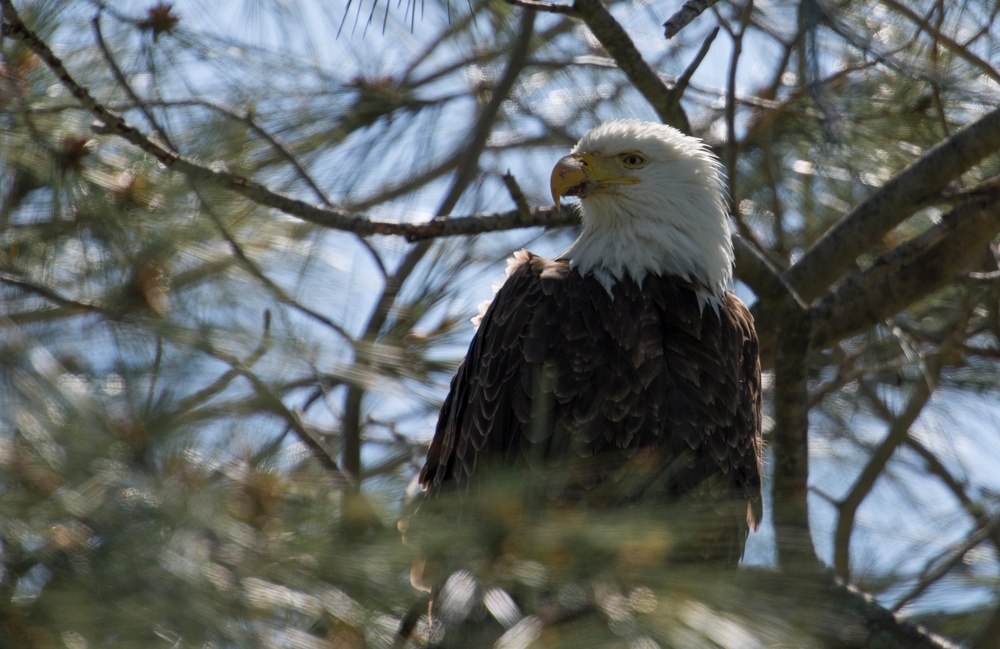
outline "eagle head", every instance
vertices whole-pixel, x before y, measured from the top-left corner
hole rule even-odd
[[[582,275],[593,272],[609,291],[616,280],[629,276],[640,282],[646,274],[674,275],[692,283],[712,301],[722,298],[732,277],[733,253],[721,164],[702,141],[663,124],[633,120],[617,120],[601,124],[583,136],[569,154],[557,163],[551,175],[551,191],[557,208],[563,197],[573,196],[581,199],[583,229],[579,239],[563,254]]]

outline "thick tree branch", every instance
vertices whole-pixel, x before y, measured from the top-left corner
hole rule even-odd
[[[968,253],[1000,233],[1000,195],[973,198],[944,216],[941,223],[930,231],[886,254],[870,268],[854,277],[812,307],[814,323],[812,341],[814,348],[821,348],[843,338],[856,334],[904,309],[915,301],[941,288],[975,262],[975,256]]]
[[[799,572],[811,572],[819,566],[811,538],[808,511],[808,380],[807,366],[811,325],[809,309],[790,291],[783,301],[776,319],[779,325],[775,333],[778,341],[774,372],[774,405],[775,421],[771,444],[774,460],[772,475],[773,513],[779,562],[783,569]]]
[[[971,198],[944,216],[938,225],[883,255],[870,268],[854,276],[811,306],[813,323],[812,348],[820,349],[860,332],[894,315],[919,299],[937,290],[969,268],[974,260],[967,252],[978,245],[990,240],[1000,231],[999,194],[993,193],[971,193]],[[777,340],[773,315],[756,304],[753,309],[761,341],[761,361],[764,368],[773,366]],[[740,252],[741,246],[737,246],[738,267],[747,272],[748,283],[756,289],[761,276]]]
[[[858,242],[873,242],[925,205],[928,199],[938,193],[951,181],[986,157],[1000,149],[1000,107],[958,131],[921,156],[848,214],[807,251],[803,257],[786,272],[786,278],[805,299],[813,299],[839,278],[851,265],[863,249],[858,247]]]
[[[635,87],[642,93],[664,123],[675,127],[686,133],[690,133],[690,123],[680,104],[681,94],[667,87],[659,76],[646,62],[627,33],[612,16],[601,0],[575,0],[574,5],[577,15],[582,18],[594,35]]]

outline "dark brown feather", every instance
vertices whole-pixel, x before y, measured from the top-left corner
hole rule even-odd
[[[669,504],[690,497],[715,521],[716,548],[705,548],[704,558],[734,564],[741,558],[748,531],[761,521],[761,397],[757,339],[749,310],[732,292],[723,296],[721,307],[702,306],[694,287],[674,277],[647,276],[640,284],[629,278],[616,281],[610,295],[593,275],[581,276],[564,260],[548,260],[523,251],[516,256],[518,262],[487,311],[441,409],[438,425],[419,479],[427,495],[474,484],[486,468],[539,467],[561,473],[561,498],[588,498],[587,493],[600,493],[600,503],[610,505],[655,501]]]

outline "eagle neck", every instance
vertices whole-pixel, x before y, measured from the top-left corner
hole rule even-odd
[[[666,277],[673,276],[695,287],[703,304],[720,305],[731,281],[733,253],[730,231],[724,214],[718,214],[718,204],[707,204],[705,214],[700,218],[682,216],[670,219],[670,212],[652,219],[648,214],[664,214],[662,205],[658,210],[647,206],[636,215],[621,209],[621,202],[582,200],[583,229],[579,237],[560,257],[568,259],[572,268],[584,276],[592,274],[613,298],[613,287],[618,280],[630,278],[641,285],[647,275]]]

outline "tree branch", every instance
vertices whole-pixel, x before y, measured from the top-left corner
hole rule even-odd
[[[857,511],[874,486],[894,452],[905,440],[912,425],[916,420],[934,391],[943,365],[943,358],[948,349],[943,347],[930,363],[925,374],[925,380],[918,382],[902,414],[894,419],[884,439],[874,451],[847,494],[840,502],[836,503],[839,514],[834,536],[834,568],[836,575],[847,582],[850,578],[850,541]]]
[[[673,126],[686,133],[690,133],[690,124],[686,115],[680,105],[681,94],[667,87],[659,76],[646,62],[628,35],[618,22],[614,19],[601,0],[575,0],[574,7],[578,16],[583,19],[594,35],[632,83],[642,94],[655,110],[663,123]]]
[[[960,130],[931,149],[900,172],[843,218],[806,252],[800,260],[786,272],[786,278],[804,298],[811,299],[817,296],[850,267],[859,254],[858,242],[870,242],[876,240],[925,205],[928,198],[938,193],[951,181],[987,156],[1000,150],[1000,107]]]
[[[508,4],[528,9],[551,13],[574,14],[575,10],[574,5],[564,5],[554,4],[537,0],[505,0]]]
[[[833,342],[860,332],[900,311],[921,298],[939,289],[965,270],[975,261],[968,251],[993,238],[1000,230],[999,195],[974,198],[945,215],[938,226],[881,257],[872,267],[852,278],[812,307],[814,326],[811,342],[815,348],[825,347]]]
[[[665,38],[669,40],[707,9],[714,5],[719,0],[687,0],[681,9],[674,13],[668,20],[663,23],[665,30],[664,32]]]
[[[677,80],[673,88],[676,93],[682,95],[688,86],[693,75],[703,61],[720,30],[720,26],[716,26],[704,40],[697,54],[682,74]]]
[[[789,292],[781,304],[776,320],[780,323],[775,333],[778,343],[774,371],[774,403],[775,423],[772,433],[772,450],[774,454],[774,465],[772,473],[773,514],[779,562],[783,569],[790,569],[794,572],[814,572],[820,565],[812,543],[808,512],[808,380],[807,365],[811,324],[809,311],[793,292]]]

